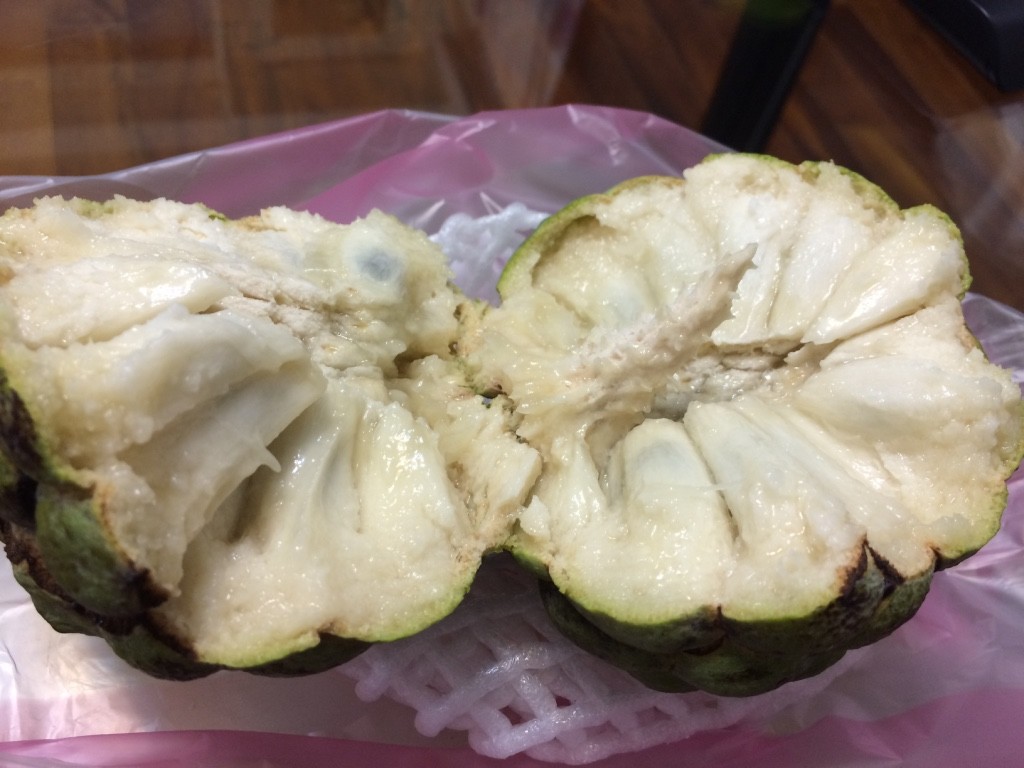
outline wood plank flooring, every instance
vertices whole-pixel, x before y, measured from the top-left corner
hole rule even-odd
[[[480,110],[576,102],[605,104],[649,111],[695,129],[701,123],[741,13],[738,0],[310,0],[0,0],[0,175],[59,175],[105,172],[243,138],[388,107],[466,114]],[[859,171],[882,186],[902,205],[932,203],[947,211],[963,229],[975,275],[974,289],[1024,310],[1024,93],[1001,93],[900,0],[834,0],[766,149],[788,160],[830,159]]]

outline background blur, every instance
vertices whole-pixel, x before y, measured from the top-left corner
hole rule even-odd
[[[642,109],[699,131],[735,36],[745,3],[735,0],[0,0],[0,175],[76,175],[106,172],[240,139],[385,108],[405,108],[453,114],[578,102]],[[876,181],[903,206],[929,202],[950,213],[965,233],[977,291],[1024,309],[1024,96],[1024,91],[1001,91],[902,0],[833,0],[764,149],[789,160],[832,159]]]

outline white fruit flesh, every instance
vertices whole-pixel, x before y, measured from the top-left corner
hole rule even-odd
[[[204,657],[243,665],[261,661],[241,656],[239,637],[256,649],[272,641],[290,641],[290,651],[317,644],[319,630],[347,637],[387,637],[421,618],[407,611],[446,613],[460,598],[460,557],[475,554],[465,543],[473,538],[463,503],[450,486],[434,434],[400,405],[389,401],[380,382],[336,383],[271,446],[281,470],[262,470],[239,486],[188,550],[181,592],[159,610],[184,636],[196,638],[196,650]],[[231,595],[227,604],[211,602],[209,595]]]
[[[1009,470],[1021,453],[1020,392],[1007,373],[988,363],[966,330],[958,300],[967,279],[961,243],[952,224],[931,208],[902,211],[870,184],[828,165],[796,167],[758,157],[725,155],[688,171],[684,181],[651,178],[573,205],[515,255],[501,286],[503,305],[485,316],[471,355],[483,379],[509,395],[522,419],[517,431],[544,455],[545,470],[521,519],[515,545],[524,556],[545,566],[560,589],[585,609],[631,624],[653,625],[711,609],[737,621],[806,616],[837,598],[861,561],[866,546],[902,577],[911,578],[979,548],[997,529]]]

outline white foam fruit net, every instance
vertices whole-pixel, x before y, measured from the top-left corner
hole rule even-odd
[[[569,764],[584,764],[618,753],[631,752],[746,721],[763,722],[820,691],[847,665],[841,663],[823,674],[757,697],[728,699],[701,693],[671,694],[652,691],[624,673],[579,649],[557,632],[544,611],[533,579],[508,556],[498,555],[485,562],[466,600],[451,616],[418,635],[392,643],[375,645],[340,669],[356,681],[356,695],[369,702],[386,696],[414,709],[416,729],[429,737],[446,729],[465,730],[470,746],[483,755],[502,758],[521,753],[540,760]]]
[[[388,697],[414,709],[416,729],[430,737],[446,729],[465,730],[471,748],[484,755],[501,758],[523,753],[538,760],[582,765],[615,754],[636,751],[756,718],[760,723],[824,688],[846,666],[842,664],[815,678],[790,684],[769,694],[745,699],[725,699],[702,693],[670,694],[651,691],[633,678],[577,648],[554,628],[543,608],[534,578],[518,566],[510,556],[498,555],[486,560],[466,600],[450,617],[416,636],[392,643],[375,645],[340,670],[356,681],[356,694],[366,702]],[[471,296],[494,300],[493,286],[514,245],[544,217],[516,203],[487,217],[452,216],[434,237],[448,255],[460,287]]]

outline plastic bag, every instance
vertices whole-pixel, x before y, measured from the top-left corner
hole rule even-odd
[[[576,651],[563,639],[547,636],[537,598],[497,561],[488,564],[465,605],[447,620],[420,636],[368,652],[340,670],[294,680],[268,680],[232,672],[185,684],[154,681],[126,667],[94,638],[56,635],[33,611],[5,566],[0,575],[0,734],[0,766],[226,766],[388,765],[529,766],[569,760],[611,766],[852,766],[1017,765],[1024,742],[1016,716],[1024,705],[1024,497],[1024,475],[1010,481],[1010,502],[1001,532],[977,556],[938,576],[919,615],[889,638],[851,654],[823,675],[754,699],[721,701],[699,694],[653,694]],[[144,199],[160,196],[203,202],[233,217],[278,203],[346,222],[378,206],[445,242],[465,289],[487,297],[495,270],[517,238],[566,201],[637,175],[679,172],[722,147],[651,115],[604,108],[571,106],[484,114],[466,118],[391,111],[270,136],[94,178],[0,178],[0,205],[25,204],[43,193],[103,198],[118,193]],[[1024,315],[979,296],[967,297],[967,319],[992,357],[1024,381]],[[473,696],[449,697],[435,685],[433,699],[407,683],[403,661],[420,664],[435,649],[432,675],[476,663],[479,674]],[[500,738],[515,729],[536,737],[526,751],[500,761],[484,756],[508,754]],[[497,713],[492,729],[480,724],[480,713]],[[500,645],[506,652],[499,658],[484,658]]]

